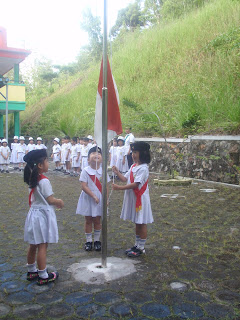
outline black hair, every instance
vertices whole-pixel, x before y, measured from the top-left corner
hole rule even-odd
[[[42,149],[38,150],[33,150],[29,152],[24,156],[23,160],[27,163],[24,169],[24,182],[27,183],[30,188],[34,188],[37,186],[39,173],[38,172],[38,164],[43,164],[44,160],[47,159],[47,153],[45,149]]]
[[[70,137],[69,136],[65,136],[64,139],[70,140]]]
[[[72,140],[77,143],[77,137],[73,137]]]
[[[139,159],[141,163],[144,163],[149,164],[151,161],[150,149],[150,145],[148,143],[139,141],[140,142],[136,142],[130,145],[132,151],[139,151]]]
[[[27,163],[24,169],[24,182],[28,184],[29,188],[34,188],[37,186],[38,182],[38,174],[39,176],[38,169],[38,164],[42,164],[47,157],[42,157],[33,162],[31,162]]]
[[[96,146],[95,146],[91,148],[88,153],[88,159],[90,155],[90,154],[96,152],[100,153],[101,155],[102,153],[101,148],[100,148]]]

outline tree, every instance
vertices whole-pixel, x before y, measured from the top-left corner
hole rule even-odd
[[[132,31],[138,27],[144,26],[144,17],[141,10],[141,0],[137,0],[133,3],[128,5],[126,8],[119,10],[117,19],[115,24],[112,28],[110,33],[114,38],[119,33],[122,28],[124,28],[127,30]]]
[[[145,18],[146,22],[153,24],[159,23],[162,17],[162,13],[161,12],[164,0],[145,0],[144,4],[144,8]]]
[[[101,30],[101,22],[100,17],[94,17],[92,14],[90,9],[87,9],[83,14],[83,20],[81,23],[81,27],[84,31],[88,33],[89,39],[89,46],[86,46],[86,50],[89,51],[90,55],[96,59],[98,59],[101,55],[103,43],[103,36]]]

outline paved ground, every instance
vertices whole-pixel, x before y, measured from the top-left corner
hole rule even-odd
[[[23,184],[22,173],[10,171],[10,174],[0,174],[0,218],[0,318],[9,320],[14,319],[136,319],[240,319],[240,282],[239,253],[240,217],[239,213],[240,189],[202,183],[194,184],[189,187],[156,187],[150,180],[150,193],[155,222],[150,226],[145,256],[137,259],[136,273],[126,277],[100,285],[94,284],[89,285],[75,281],[67,269],[73,264],[84,260],[98,257],[101,262],[101,253],[93,252],[88,253],[83,250],[85,239],[83,228],[85,220],[75,213],[78,198],[81,190],[78,178],[66,176],[51,171],[47,174],[51,181],[56,197],[61,197],[65,202],[65,208],[57,212],[60,240],[58,244],[49,246],[48,264],[49,270],[57,269],[61,273],[57,283],[42,287],[26,281],[26,256],[27,244],[23,242],[23,228],[28,206],[27,186]],[[123,193],[113,192],[110,201],[110,215],[108,223],[108,257],[125,258],[123,250],[134,243],[134,224],[119,220]],[[216,188],[216,192],[204,192],[214,190],[200,190]]]

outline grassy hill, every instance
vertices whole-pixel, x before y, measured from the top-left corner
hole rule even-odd
[[[127,34],[113,43],[112,56],[112,71],[118,88],[120,99],[120,109],[123,126],[130,124],[137,135],[158,135],[162,133],[155,112],[160,117],[161,125],[166,134],[177,135],[207,132],[218,133],[236,133],[240,131],[240,2],[236,0],[213,0],[204,7],[185,16],[180,19],[148,29]],[[93,133],[96,95],[100,68],[100,62],[91,67],[87,72],[78,74],[74,81],[37,104],[28,106],[23,116],[23,130],[25,134],[38,135],[67,133],[72,136],[88,133]]]

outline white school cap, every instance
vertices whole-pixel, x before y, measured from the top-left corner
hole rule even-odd
[[[29,141],[32,140],[34,140],[33,137],[29,137]]]
[[[41,137],[37,137],[37,141],[42,141],[42,138]]]
[[[60,140],[58,139],[60,138],[55,137],[57,138],[54,138],[54,142],[55,140],[58,144]]]
[[[13,138],[14,140],[17,139],[18,141],[18,136],[14,136]]]
[[[125,140],[123,136],[119,136],[117,139],[117,140],[121,140],[124,141]]]
[[[88,135],[87,138],[93,140],[93,137],[90,135]]]
[[[25,140],[24,136],[20,136],[19,139],[20,140]]]
[[[2,139],[2,143],[6,142],[7,144],[7,139],[3,138],[5,139]]]

